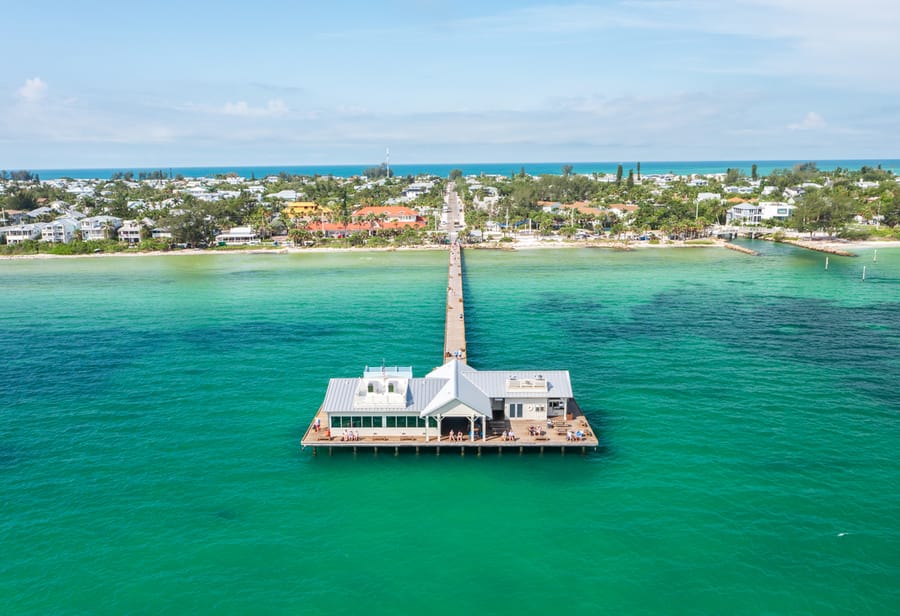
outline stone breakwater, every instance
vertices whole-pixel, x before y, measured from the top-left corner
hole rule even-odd
[[[723,244],[725,248],[735,251],[754,256],[759,256],[760,253],[754,250],[727,242]]]
[[[802,248],[834,255],[843,256],[854,257],[858,255],[836,247],[832,244],[820,244],[816,242],[801,240],[783,240],[783,243],[787,243]]]

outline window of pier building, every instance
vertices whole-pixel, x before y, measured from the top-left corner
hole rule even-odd
[[[386,416],[386,427],[391,428],[422,428],[426,427],[426,418],[412,415],[414,416]],[[437,428],[437,420],[433,417],[427,417],[428,427]]]
[[[383,416],[331,416],[331,428],[379,428],[383,427]]]
[[[355,416],[339,416],[335,415],[331,417],[331,428],[425,428],[427,423],[428,427],[437,428],[437,419],[433,417],[424,418],[414,415],[404,416],[367,416],[363,415]]]

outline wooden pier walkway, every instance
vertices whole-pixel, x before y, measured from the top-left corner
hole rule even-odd
[[[450,250],[448,274],[447,301],[444,353],[444,363],[448,362],[455,358],[463,361],[467,359],[464,304],[462,277],[461,249],[457,241],[451,245]]]
[[[451,184],[448,194],[448,229],[450,242],[447,295],[447,306],[445,324],[444,364],[456,358],[462,361],[467,361],[465,326],[464,299],[463,292],[462,251],[458,238],[457,225],[460,215],[460,203],[455,190]]]

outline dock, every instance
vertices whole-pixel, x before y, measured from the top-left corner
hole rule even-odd
[[[447,294],[447,311],[445,323],[444,363],[455,358],[465,362],[467,357],[465,329],[465,319],[462,277],[462,250],[458,242],[454,242],[450,247]]]
[[[314,456],[323,447],[331,456],[334,450],[371,450],[376,456],[381,450],[398,455],[402,451],[433,452],[437,455],[444,451],[482,455],[483,451],[539,452],[576,450],[582,453],[599,445],[597,436],[572,394],[568,372],[555,370],[478,371],[468,365],[463,288],[463,250],[458,236],[461,205],[452,184],[447,195],[447,228],[449,248],[444,341],[442,365],[424,377],[413,378],[411,367],[367,367],[360,379],[332,379],[324,401],[301,439],[302,448],[310,447]]]

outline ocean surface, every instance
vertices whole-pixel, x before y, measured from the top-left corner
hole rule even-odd
[[[468,347],[476,369],[555,368],[570,370],[577,398],[601,436],[601,448],[582,455],[394,455],[344,452],[314,457],[298,443],[331,378],[358,376],[366,364],[406,364],[422,376],[442,359],[446,252],[127,257],[0,261],[0,594],[3,614],[119,613],[320,614],[897,614],[900,608],[900,249],[863,250],[858,258],[829,257],[791,247],[758,243],[759,258],[715,248],[641,250],[627,253],[595,249],[465,252]]]
[[[300,165],[178,167],[70,169],[50,169],[36,170],[42,180],[63,178],[84,179],[96,178],[107,179],[114,173],[132,171],[136,177],[141,172],[163,171],[190,177],[211,177],[221,174],[234,173],[246,178],[261,178],[283,172],[299,175],[331,175],[337,177],[349,177],[362,174],[367,167],[376,166],[371,165]],[[399,176],[430,174],[445,177],[454,169],[459,169],[468,175],[491,174],[507,175],[518,173],[524,168],[527,173],[535,175],[546,174],[561,174],[564,162],[433,164],[391,164],[391,169]],[[730,168],[740,169],[750,176],[752,164],[757,163],[759,175],[767,175],[777,169],[790,169],[796,164],[808,161],[792,160],[746,161],[641,161],[641,175],[676,173],[680,175],[724,173]],[[885,169],[900,173],[900,159],[847,159],[815,161],[821,170],[833,170],[837,167],[859,169],[863,166],[875,167],[880,165]],[[629,169],[637,170],[637,161],[617,161],[613,162],[583,162],[571,163],[575,173],[615,173],[618,165],[623,164],[626,175]]]

